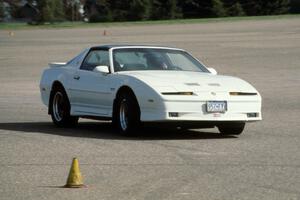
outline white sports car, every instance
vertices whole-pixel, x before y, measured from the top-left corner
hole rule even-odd
[[[251,122],[261,120],[261,97],[257,90],[247,82],[235,77],[217,75],[214,69],[205,67],[201,62],[182,49],[175,48],[151,46],[113,45],[91,47],[83,51],[67,63],[49,63],[50,67],[43,72],[40,84],[40,90],[43,103],[48,106],[48,111],[55,125],[63,127],[76,125],[79,117],[106,120],[111,120],[120,133],[131,134],[142,124],[148,122],[169,124],[176,127],[193,128],[212,128],[216,126],[222,134],[235,135],[242,133],[246,122]]]

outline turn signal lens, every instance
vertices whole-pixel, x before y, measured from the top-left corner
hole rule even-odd
[[[191,92],[162,92],[163,95],[192,95],[195,93]]]
[[[257,93],[253,93],[241,92],[230,92],[229,94],[233,96],[250,96],[257,95]]]

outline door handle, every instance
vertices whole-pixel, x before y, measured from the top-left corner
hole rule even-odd
[[[76,80],[79,80],[80,78],[80,76],[79,75],[75,75],[73,78]]]

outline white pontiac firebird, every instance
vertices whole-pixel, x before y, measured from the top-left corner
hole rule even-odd
[[[198,60],[182,49],[165,47],[133,45],[107,45],[88,48],[67,63],[49,63],[50,68],[44,70],[40,83],[40,90],[43,103],[48,106],[48,111],[55,125],[62,127],[73,126],[77,124],[79,117],[106,120],[111,120],[117,129],[124,134],[131,134],[143,123],[162,123],[177,127],[192,128],[210,128],[217,127],[221,134],[234,135],[242,134],[246,122],[258,121],[262,119],[261,112],[261,97],[259,93],[252,85],[238,78],[220,75],[212,68],[207,68]]]

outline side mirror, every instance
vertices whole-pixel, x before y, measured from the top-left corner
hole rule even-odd
[[[216,75],[217,75],[217,71],[213,68],[207,68],[211,74]]]
[[[103,65],[99,66],[96,66],[93,71],[98,73],[107,74],[109,73],[109,67],[107,66],[103,66],[105,65],[101,66]]]

